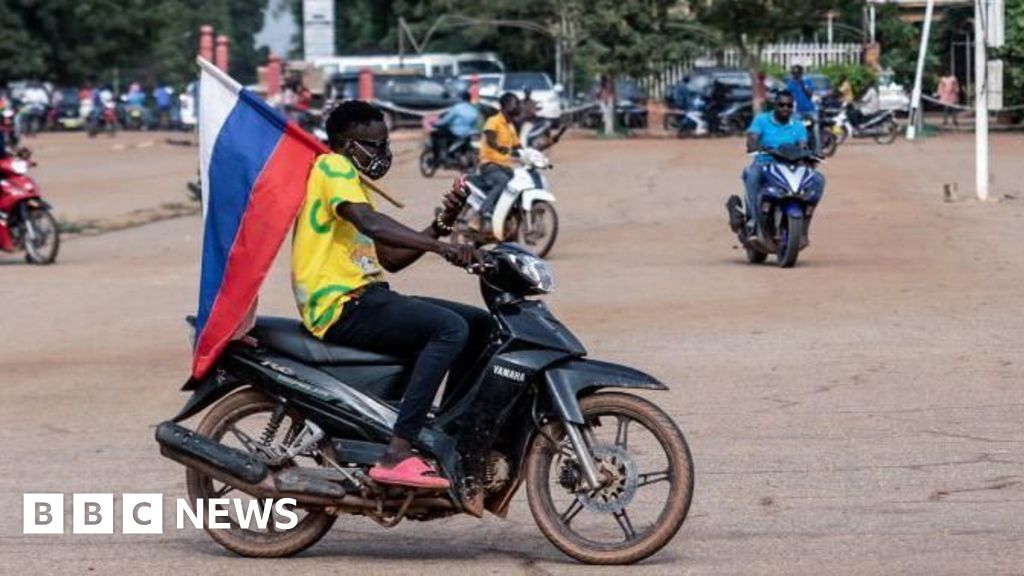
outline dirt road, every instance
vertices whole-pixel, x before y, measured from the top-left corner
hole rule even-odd
[[[1024,271],[1024,139],[1010,134],[993,137],[994,190],[1017,197],[999,202],[942,201],[942,184],[957,182],[961,198],[971,195],[972,137],[951,135],[885,147],[855,140],[823,168],[830,182],[812,232],[812,244],[794,270],[747,265],[726,228],[722,201],[740,188],[741,141],[569,140],[553,152],[552,187],[559,196],[563,230],[551,258],[559,289],[549,300],[556,314],[584,340],[593,356],[640,366],[672,384],[671,392],[652,395],[685,427],[696,462],[696,492],[689,520],[671,545],[630,574],[1012,574],[1024,566],[1024,358],[1021,354]],[[319,545],[296,558],[278,561],[242,560],[221,550],[200,531],[168,529],[161,536],[73,536],[47,536],[21,535],[22,492],[161,492],[169,499],[184,495],[183,471],[158,455],[151,427],[174,412],[186,398],[176,390],[188,373],[189,353],[182,316],[194,311],[198,273],[199,217],[189,217],[65,243],[56,267],[30,268],[14,257],[0,258],[0,395],[0,506],[0,572],[11,574],[105,573],[428,573],[589,574],[606,572],[573,564],[548,545],[533,524],[521,494],[508,521],[463,519],[431,524],[406,523],[389,532],[362,519],[343,519]],[[153,141],[152,145],[85,148],[68,135],[39,138],[40,182],[66,218],[90,218],[184,200],[184,182],[194,174],[196,152],[144,135],[118,135],[117,144]],[[431,257],[392,280],[398,289],[476,301],[474,280]],[[446,180],[419,178],[408,142],[386,185],[411,205],[399,218],[424,224]],[[262,311],[293,315],[285,257],[262,292]]]

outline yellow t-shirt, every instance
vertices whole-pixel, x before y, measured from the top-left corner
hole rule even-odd
[[[346,157],[336,154],[325,154],[317,158],[308,178],[306,199],[295,225],[292,255],[292,278],[293,290],[304,325],[314,336],[321,338],[328,329],[340,316],[344,303],[351,299],[349,293],[368,284],[383,280],[383,273],[379,264],[373,240],[359,232],[353,224],[337,216],[335,207],[343,202],[365,203],[373,207],[374,203],[362,185],[355,168]]]
[[[498,145],[510,149],[520,145],[519,139],[514,124],[510,122],[500,112],[491,116],[485,123],[483,128],[484,132],[491,131],[495,132]],[[503,154],[489,145],[485,136],[481,143],[481,163],[488,162],[510,167],[514,165],[510,154]]]

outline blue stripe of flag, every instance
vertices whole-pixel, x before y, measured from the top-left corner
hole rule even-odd
[[[239,95],[239,99],[223,125],[215,142],[209,165],[209,187],[207,213],[205,225],[199,300],[196,331],[197,335],[202,333],[223,281],[226,264],[256,181],[283,135],[285,119],[260,100],[243,90]]]

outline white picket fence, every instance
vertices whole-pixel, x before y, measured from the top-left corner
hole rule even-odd
[[[812,70],[818,67],[831,64],[853,64],[862,62],[863,48],[861,44],[851,43],[818,44],[814,43],[781,43],[764,46],[761,58],[762,62],[787,68],[798,63]],[[647,91],[650,98],[661,99],[669,87],[679,82],[695,67],[721,66],[728,67],[742,67],[743,63],[739,50],[732,48],[716,53],[709,50],[703,55],[690,60],[666,65],[660,72],[638,79],[639,84]]]

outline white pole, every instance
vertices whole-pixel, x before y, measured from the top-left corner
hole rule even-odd
[[[869,16],[870,28],[870,40],[873,45],[876,40],[876,11],[874,3],[869,5],[869,10],[870,18]]]
[[[931,25],[934,6],[934,0],[927,0],[926,10],[916,70],[914,88],[913,88],[911,105],[910,118],[906,134],[907,139],[911,140],[915,139],[917,126],[920,122],[921,118],[921,111],[920,106],[923,76],[925,57],[927,49]]]
[[[832,12],[830,11],[827,16],[828,18],[828,46],[831,50],[833,43],[833,20],[834,16]]]
[[[989,185],[988,116],[987,53],[987,44],[983,20],[986,14],[985,7],[982,0],[976,0],[974,17],[975,47],[974,69],[975,83],[975,122],[976,144],[976,193],[979,200],[984,201],[988,199]]]

